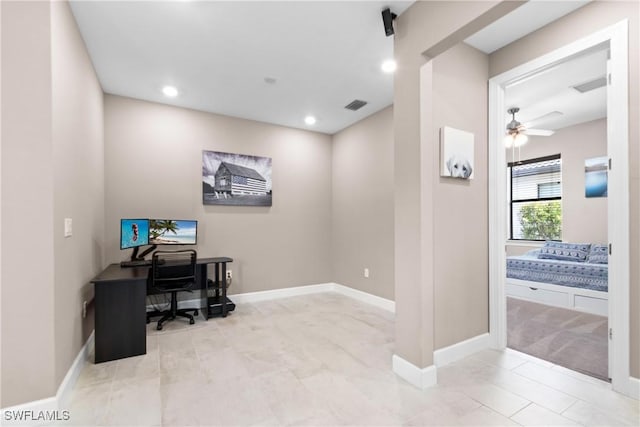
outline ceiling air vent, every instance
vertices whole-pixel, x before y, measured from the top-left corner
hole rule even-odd
[[[355,100],[353,101],[344,107],[344,108],[349,110],[356,111],[358,110],[367,104],[367,102],[365,101],[359,100]]]
[[[573,86],[572,87],[576,90],[581,93],[583,93],[602,87],[606,85],[606,78],[607,77],[603,76],[601,77],[596,79],[579,85]]]

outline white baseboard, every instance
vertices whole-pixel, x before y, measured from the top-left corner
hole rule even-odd
[[[237,294],[228,294],[228,297],[235,303],[249,303],[319,293],[328,292],[335,292],[340,294],[391,312],[395,312],[395,302],[387,299],[358,290],[336,283],[326,283],[322,284],[308,285],[278,289]],[[201,297],[179,301],[179,308],[200,308],[205,304]],[[153,310],[157,304],[148,304],[147,310]]]
[[[627,395],[627,396],[637,400],[640,400],[640,379],[632,377],[629,377],[625,390],[623,390],[623,394]]]
[[[64,412],[67,410],[73,388],[87,362],[90,350],[96,338],[93,331],[79,352],[60,385],[55,396],[2,409],[2,425],[16,425],[14,426],[26,425],[30,426],[37,425],[50,425],[56,421],[63,421],[65,416]]]
[[[395,301],[390,300],[355,289],[339,284],[333,282],[333,291],[345,296],[351,297],[360,301],[380,308],[390,312],[395,313]]]
[[[479,351],[490,348],[490,335],[485,333],[444,348],[440,349],[434,351],[434,365],[438,367],[444,366],[453,363]]]
[[[324,283],[326,284],[321,284],[301,286],[271,290],[237,294],[229,294],[228,297],[235,303],[250,303],[289,297],[326,292],[330,292],[334,290],[334,284],[330,283]]]
[[[57,391],[56,398],[59,408],[63,408],[67,407],[70,401],[71,393],[81,373],[87,362],[91,348],[94,343],[95,337],[95,331],[92,332],[75,359],[59,387]]]
[[[392,366],[393,372],[414,386],[422,390],[437,384],[437,368],[433,365],[421,369],[399,356],[394,354],[392,358]]]

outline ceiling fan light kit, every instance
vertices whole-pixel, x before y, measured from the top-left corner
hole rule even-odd
[[[508,109],[508,113],[512,115],[512,120],[507,125],[507,134],[505,137],[504,141],[506,148],[511,148],[520,147],[528,142],[528,138],[523,132],[524,128],[520,122],[515,119],[515,115],[519,110],[518,106]]]
[[[517,132],[510,132],[505,136],[504,141],[506,148],[515,148],[520,147],[528,142],[528,137],[522,133],[515,131]]]
[[[515,114],[520,111],[519,107],[512,107],[507,110],[508,113],[512,115],[512,120],[507,124],[506,128],[507,134],[504,142],[507,148],[515,147],[519,147],[527,143],[528,139],[527,135],[540,136],[550,136],[555,133],[553,130],[528,128],[528,126],[523,124],[515,119]],[[539,120],[543,118],[554,117],[563,113],[556,111],[555,112],[549,113],[535,120]]]

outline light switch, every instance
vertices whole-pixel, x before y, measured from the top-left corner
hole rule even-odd
[[[72,235],[72,219],[70,218],[65,218],[64,221],[64,237],[71,237]]]

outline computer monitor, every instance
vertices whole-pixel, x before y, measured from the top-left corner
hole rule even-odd
[[[149,219],[149,244],[156,245],[193,245],[197,244],[197,220],[155,219]]]
[[[143,246],[149,244],[149,219],[121,219],[120,249],[125,249]]]

